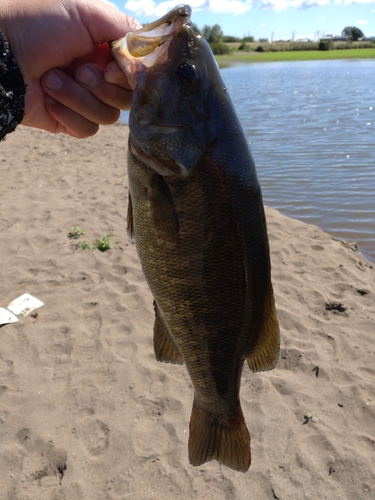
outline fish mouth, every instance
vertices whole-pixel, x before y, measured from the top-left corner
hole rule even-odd
[[[191,9],[188,5],[180,5],[158,20],[138,30],[129,33],[123,38],[111,43],[112,53],[126,76],[131,87],[134,91],[133,102],[129,120],[130,133],[129,140],[130,153],[141,162],[164,177],[185,179],[201,159],[205,149],[204,143],[195,132],[196,120],[193,125],[179,113],[171,112],[169,85],[175,85],[174,80],[165,75],[174,75],[172,67],[177,59],[183,62],[187,59],[191,59],[195,44],[195,38],[202,38],[194,30],[190,21]],[[165,100],[168,104],[162,108]]]
[[[176,33],[182,26],[190,25],[191,8],[187,5],[181,5],[176,7],[171,11],[160,19],[149,24],[133,32],[129,32],[125,37],[110,43],[112,52],[116,60],[126,75],[132,90],[137,86],[136,74],[139,69],[143,67],[150,67],[156,63],[162,63],[167,61],[168,55],[168,49],[171,42]]]

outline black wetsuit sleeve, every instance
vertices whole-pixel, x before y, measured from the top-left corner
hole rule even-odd
[[[9,133],[13,132],[24,116],[25,97],[26,86],[22,75],[17,65],[16,61],[9,45],[0,29],[0,142]]]

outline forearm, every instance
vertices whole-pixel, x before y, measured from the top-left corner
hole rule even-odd
[[[18,67],[10,47],[1,30],[0,31],[0,142],[9,133],[14,131],[16,127],[22,120],[24,114],[25,100],[25,95],[26,89],[23,77]]]

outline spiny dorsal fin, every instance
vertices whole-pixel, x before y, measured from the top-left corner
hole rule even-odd
[[[154,350],[157,361],[166,362],[176,364],[183,364],[183,360],[179,351],[167,328],[156,303],[154,300],[155,319],[154,326]]]

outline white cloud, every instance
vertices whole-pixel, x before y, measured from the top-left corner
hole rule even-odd
[[[362,4],[373,4],[374,2],[374,0],[334,0],[334,3],[337,4],[351,5]]]
[[[375,0],[189,0],[187,3],[192,7],[193,11],[200,11],[202,10],[219,14],[223,14],[242,15],[251,10],[254,3],[256,3],[263,9],[267,9],[277,11],[283,11],[290,7],[298,9],[306,9],[317,6],[323,6],[329,4],[341,4],[345,5],[358,4],[374,4]],[[127,0],[125,4],[125,11],[131,13],[135,16],[140,16],[142,15],[150,17],[160,18],[172,9],[178,4],[178,0],[164,0],[160,1],[154,0]],[[370,12],[374,12],[373,8]]]
[[[208,10],[217,13],[227,13],[237,15],[243,14],[250,10],[252,6],[252,0],[243,1],[239,0],[222,0],[219,2],[213,0],[213,1],[208,2]]]
[[[125,11],[130,11],[139,16],[142,15],[146,15],[152,17],[161,17],[164,15],[176,6],[176,2],[172,0],[163,1],[158,4],[152,0],[128,0],[125,5]],[[200,0],[197,2],[193,0],[192,7],[198,8],[201,5],[193,5],[196,4],[201,4],[205,2]]]
[[[219,1],[215,0],[189,0],[188,4],[192,7],[193,11],[201,10],[205,10],[220,14],[229,14],[238,15],[243,14],[250,10],[252,6],[252,0],[223,0]],[[125,10],[130,11],[136,15],[146,15],[152,17],[161,17],[175,7],[179,3],[174,0],[165,0],[159,3],[153,0],[128,0],[125,5]]]
[[[365,20],[361,19],[362,20],[358,20],[355,25],[365,25],[369,23]]]
[[[260,4],[261,8],[265,9],[269,9],[273,10],[278,11],[284,10],[290,7],[293,7],[299,9],[305,9],[316,6],[322,6],[327,4],[331,2],[331,0],[261,0]]]

